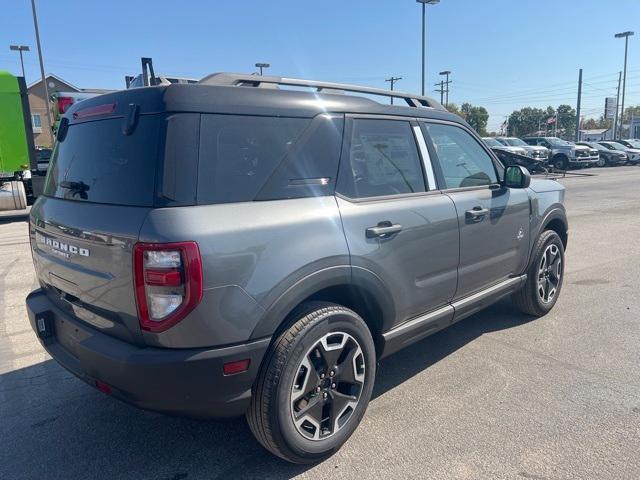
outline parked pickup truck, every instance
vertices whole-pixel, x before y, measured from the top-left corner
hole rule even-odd
[[[534,159],[543,161],[547,161],[550,157],[551,153],[549,149],[543,146],[534,145],[530,145],[525,142],[521,139],[516,137],[497,137],[496,140],[502,144],[508,146],[524,148],[529,156]]]
[[[526,137],[522,139],[528,144],[542,146],[548,148],[551,152],[551,156],[549,164],[560,170],[566,170],[570,168],[595,166],[599,160],[599,156],[595,150],[585,146],[576,145],[556,137]]]

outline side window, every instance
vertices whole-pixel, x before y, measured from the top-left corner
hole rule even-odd
[[[334,194],[342,143],[344,119],[342,115],[320,114],[315,117],[307,127],[257,195],[255,200],[266,200],[296,198],[332,195]]]
[[[425,126],[431,138],[444,179],[446,188],[456,188],[488,185],[497,183],[497,176],[492,158],[480,145],[473,136],[460,127],[444,124],[432,124],[426,123]]]
[[[424,176],[417,147],[410,123],[406,121],[363,119],[354,119],[349,149],[345,164],[343,164],[338,191],[352,198],[361,198],[424,192],[425,188]]]
[[[252,201],[287,154],[310,120],[298,118],[205,114],[201,118],[198,178],[198,203],[207,204]]]

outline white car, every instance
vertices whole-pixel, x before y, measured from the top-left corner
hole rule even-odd
[[[504,151],[525,156],[529,156],[526,148],[513,146],[505,145],[497,140],[496,138],[490,137],[483,137],[483,141],[492,149],[495,149]]]
[[[528,144],[519,138],[515,137],[497,137],[496,140],[502,144],[508,146],[524,148],[529,156],[534,159],[545,161],[549,159],[551,153],[549,149],[543,146],[531,145]]]

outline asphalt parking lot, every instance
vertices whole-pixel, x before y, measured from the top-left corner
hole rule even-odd
[[[2,479],[147,479],[164,480],[232,478],[354,478],[628,479],[640,479],[640,174],[639,166],[589,170],[594,176],[576,176],[560,180],[567,188],[570,233],[565,282],[557,307],[546,317],[533,321],[515,312],[506,300],[387,359],[380,363],[373,399],[361,426],[338,454],[317,466],[291,466],[271,456],[254,441],[243,419],[219,422],[175,418],[137,410],[97,392],[62,369],[44,353],[28,324],[23,300],[34,282],[25,218],[0,216],[0,474]]]

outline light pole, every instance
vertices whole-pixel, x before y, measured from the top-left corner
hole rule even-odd
[[[19,52],[22,71],[22,77],[25,78],[25,83],[26,81],[25,72],[23,58],[23,52],[27,52],[31,50],[30,49],[29,46],[21,45],[10,45],[10,50],[13,51],[17,51]]]
[[[630,31],[615,34],[615,38],[625,38],[625,50],[624,65],[623,82],[621,107],[621,113],[620,128],[619,133],[621,134],[624,123],[624,108],[625,94],[626,80],[627,62],[628,40],[629,37],[634,35],[634,32]]]
[[[423,97],[425,94],[425,83],[426,69],[425,65],[426,59],[426,46],[425,48],[426,40],[426,4],[433,5],[439,4],[440,0],[416,0],[416,2],[422,4],[422,72],[421,93]]]
[[[385,82],[390,82],[390,90],[393,91],[395,82],[396,82],[402,79],[402,77],[395,77],[391,76],[390,78],[386,79],[385,78]],[[392,106],[394,103],[394,99],[392,95],[390,98],[390,102]]]
[[[260,69],[260,74],[262,77],[263,73],[263,68],[269,68],[270,66],[270,64],[268,63],[256,63],[255,66]]]
[[[36,9],[35,0],[31,0],[32,10],[37,47],[42,80],[45,91],[46,116],[48,124],[48,132],[52,134],[52,129],[53,125],[51,117],[51,112],[49,106],[49,93],[45,75],[39,32]]]
[[[451,71],[446,70],[448,71],[445,71],[439,72],[439,75],[443,75],[446,76],[446,80],[444,83],[446,86],[445,95],[446,93],[445,102],[445,107],[449,107],[448,106],[449,84],[451,83],[449,79],[449,75],[451,74]]]

